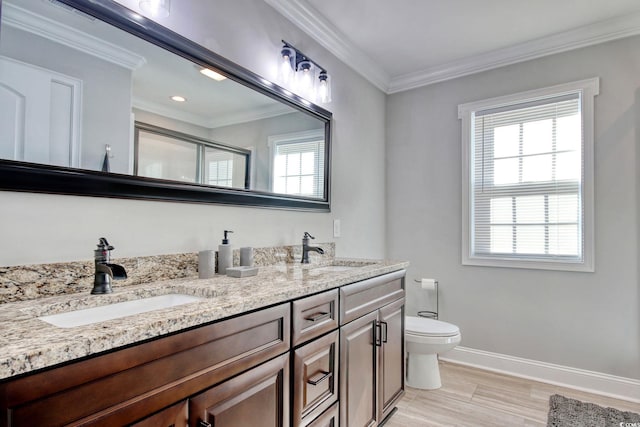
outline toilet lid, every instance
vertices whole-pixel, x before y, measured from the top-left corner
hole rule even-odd
[[[453,336],[459,334],[459,328],[452,324],[437,320],[427,318],[411,316],[406,316],[405,329],[406,332],[417,335],[430,336]]]

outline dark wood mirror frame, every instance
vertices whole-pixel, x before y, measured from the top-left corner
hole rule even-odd
[[[195,63],[214,68],[226,77],[324,121],[325,125],[325,162],[324,199],[300,197],[252,190],[230,189],[126,175],[6,160],[0,160],[0,190],[150,200],[218,204],[330,212],[330,146],[332,113],[297,96],[217,54],[111,0],[57,0],[76,9],[143,39]],[[0,0],[0,17],[2,4]]]

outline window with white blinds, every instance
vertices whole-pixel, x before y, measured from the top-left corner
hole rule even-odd
[[[459,106],[463,123],[465,166],[468,170],[465,186],[466,210],[463,238],[463,264],[592,271],[592,184],[593,180],[592,151],[593,98],[597,92],[597,79]]]
[[[270,142],[273,153],[272,176],[272,191],[277,193],[318,198],[322,198],[324,194],[325,144],[323,135],[317,132],[304,132],[297,134],[290,134],[271,137]]]
[[[233,158],[222,158],[223,157],[232,157],[228,154],[225,156],[220,156],[221,158],[215,159],[207,158],[205,163],[207,167],[207,181],[209,185],[214,185],[218,186],[231,187],[233,186]]]

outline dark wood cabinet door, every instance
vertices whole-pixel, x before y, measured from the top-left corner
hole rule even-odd
[[[381,344],[379,351],[378,382],[379,397],[378,404],[378,420],[382,421],[392,412],[396,404],[404,394],[404,298],[379,309]]]
[[[377,324],[378,312],[374,311],[351,322],[341,328],[340,349],[340,425],[351,427],[363,427],[376,425],[377,419],[377,381],[376,377],[377,369],[377,342],[379,338]]]
[[[130,427],[188,427],[188,400],[184,400],[157,413],[131,425]]]
[[[191,398],[189,406],[189,426],[194,427],[245,427],[249,426],[272,427],[284,427],[289,425],[289,355],[285,354],[252,369]]]

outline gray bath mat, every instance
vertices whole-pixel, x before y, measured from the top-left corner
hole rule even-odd
[[[640,414],[629,412],[625,412],[612,408],[605,408],[591,403],[587,403],[572,399],[559,395],[554,395],[550,397],[550,406],[547,427],[617,427],[624,426],[628,423],[631,425],[640,427]]]

